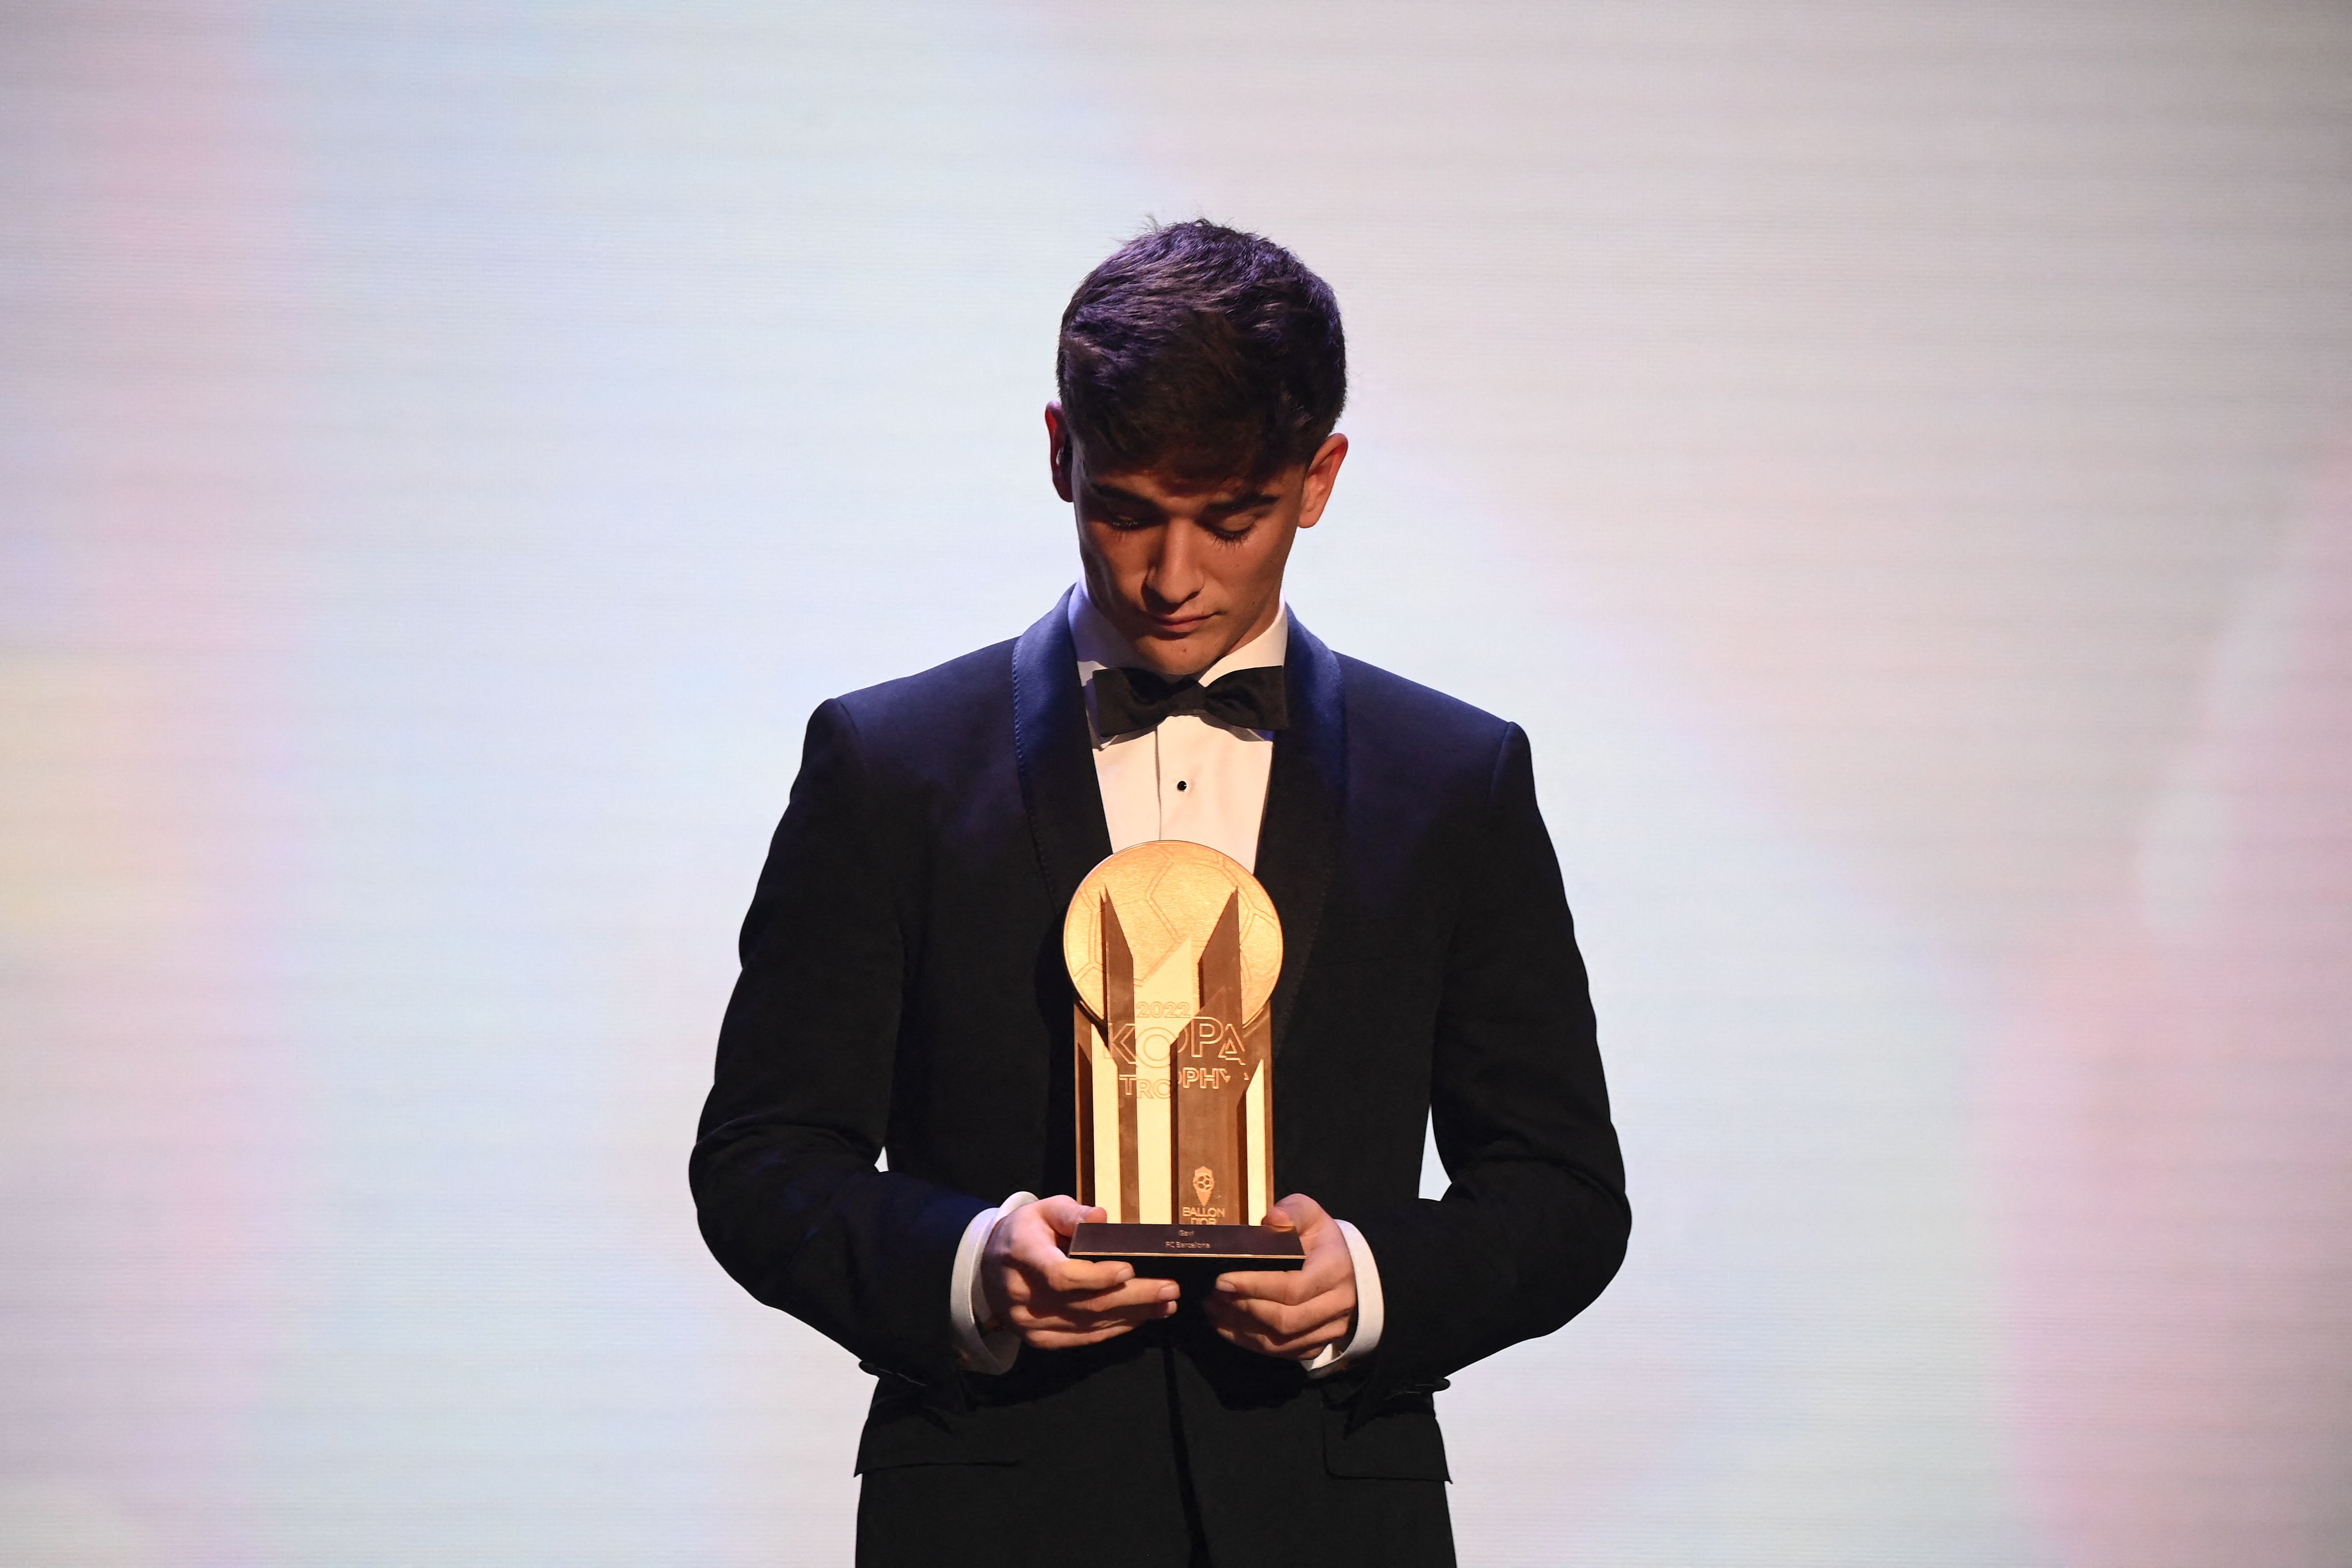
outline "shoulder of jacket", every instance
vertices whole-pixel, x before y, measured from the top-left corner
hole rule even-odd
[[[1507,720],[1454,696],[1352,657],[1334,653],[1341,670],[1345,704],[1352,727],[1359,721],[1376,732],[1365,738],[1395,737],[1417,746],[1433,746],[1450,752],[1494,752],[1513,727]]]
[[[1013,642],[1008,639],[918,673],[846,693],[834,699],[851,719],[863,739],[882,744],[900,737],[931,739],[967,727],[1003,707],[1009,722]]]

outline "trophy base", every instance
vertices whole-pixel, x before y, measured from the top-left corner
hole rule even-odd
[[[1258,1226],[1181,1226],[1170,1224],[1081,1223],[1065,1249],[1068,1257],[1091,1261],[1122,1261],[1130,1264],[1139,1277],[1171,1279],[1184,1286],[1187,1299],[1209,1289],[1217,1276],[1228,1272],[1298,1270],[1305,1261],[1297,1232]]]

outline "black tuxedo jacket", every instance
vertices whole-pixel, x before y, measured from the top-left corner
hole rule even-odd
[[[1286,958],[1273,1001],[1276,1190],[1304,1192],[1359,1227],[1377,1258],[1387,1317],[1376,1354],[1326,1381],[1224,1344],[1191,1312],[1080,1352],[1026,1351],[1002,1378],[959,1371],[947,1315],[951,1261],[968,1221],[1013,1190],[1074,1190],[1071,1005],[1058,934],[1075,886],[1110,849],[1064,608],[1014,641],[822,706],[752,904],[690,1175],[705,1238],[746,1290],[842,1343],[880,1380],[861,1446],[861,1562],[1032,1562],[1039,1529],[1102,1532],[1125,1568],[1186,1562],[1186,1540],[1205,1535],[1219,1564],[1449,1561],[1433,1392],[1454,1369],[1562,1324],[1598,1295],[1621,1262],[1630,1223],[1583,970],[1521,731],[1470,706],[1332,652],[1294,622],[1286,672],[1292,727],[1277,736],[1255,869],[1282,918]],[[1427,1117],[1452,1183],[1443,1202],[1417,1197]]]

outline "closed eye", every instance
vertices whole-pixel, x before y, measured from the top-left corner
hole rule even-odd
[[[1240,504],[1230,507],[1211,508],[1201,519],[1202,527],[1216,538],[1226,542],[1236,542],[1249,535],[1273,505],[1271,498]]]

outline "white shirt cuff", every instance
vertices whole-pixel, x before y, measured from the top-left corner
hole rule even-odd
[[[1384,1325],[1384,1302],[1377,1263],[1368,1242],[1351,1223],[1340,1219],[1338,1223],[1349,1250],[1354,1273],[1357,1300],[1354,1332],[1343,1344],[1328,1345],[1306,1364],[1310,1378],[1318,1378],[1367,1357],[1377,1348]]]
[[[987,1240],[998,1219],[1038,1200],[1034,1194],[1023,1190],[1008,1197],[1001,1206],[975,1214],[961,1237],[951,1273],[949,1313],[959,1364],[968,1371],[996,1376],[1011,1370],[1022,1343],[1018,1331],[1008,1326],[984,1332],[988,1311],[981,1272]]]

